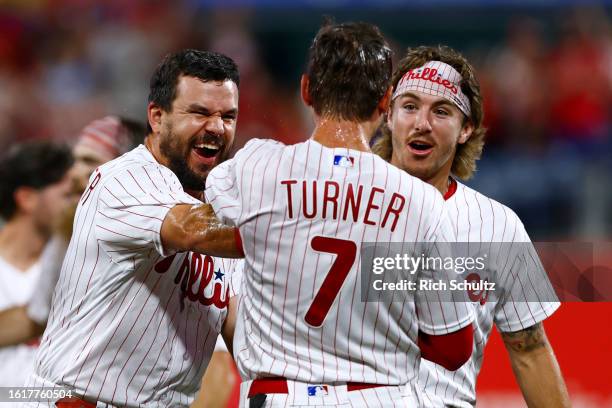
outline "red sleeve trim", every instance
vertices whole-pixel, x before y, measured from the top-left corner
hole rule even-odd
[[[418,335],[418,345],[421,351],[421,357],[440,365],[451,371],[455,371],[468,361],[472,354],[473,342],[473,328],[471,324],[461,329],[447,335],[430,335],[420,331]]]

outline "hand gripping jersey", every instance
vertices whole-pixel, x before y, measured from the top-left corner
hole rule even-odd
[[[478,292],[476,297],[472,296],[475,319],[473,324],[474,332],[474,347],[471,359],[458,370],[452,373],[440,366],[426,360],[421,361],[419,377],[419,386],[424,388],[424,406],[434,408],[446,406],[463,407],[473,407],[476,403],[475,385],[477,376],[481,367],[485,346],[494,323],[500,332],[517,331],[527,328],[547,318],[560,306],[559,302],[550,301],[555,297],[541,281],[534,282],[533,270],[542,267],[538,259],[525,228],[517,216],[512,210],[466,186],[453,180],[450,188],[451,194],[447,193],[446,205],[458,242],[473,243],[472,248],[487,247],[502,249],[507,255],[501,254],[500,261],[490,265],[495,269],[487,272],[494,276],[498,286],[495,290],[503,293],[498,298],[485,291]],[[513,262],[517,258],[524,254],[523,261]],[[539,288],[543,286],[545,290],[533,290],[534,286]],[[513,247],[517,252],[510,255]]]
[[[218,216],[225,222],[239,227],[245,254],[245,269],[234,342],[234,352],[243,380],[274,376],[309,383],[365,382],[378,384],[401,385],[417,379],[419,352],[416,344],[418,329],[437,335],[455,331],[469,324],[472,318],[468,305],[437,302],[431,303],[409,291],[398,294],[394,302],[363,302],[358,274],[360,268],[361,244],[367,242],[431,243],[448,240],[452,232],[444,211],[443,198],[434,188],[390,165],[376,155],[342,148],[327,148],[312,140],[289,147],[273,140],[251,140],[233,159],[215,168],[207,179],[206,196]]]
[[[101,167],[90,177],[90,184],[81,199],[76,214],[73,234],[54,295],[49,323],[43,338],[34,375],[29,379],[32,386],[68,386],[87,399],[114,406],[188,406],[198,390],[201,378],[214,349],[217,337],[226,316],[229,298],[234,294],[231,279],[241,262],[214,258],[194,253],[170,253],[163,248],[160,236],[161,225],[168,211],[177,204],[197,204],[201,203],[184,192],[175,174],[157,162],[143,145]]]

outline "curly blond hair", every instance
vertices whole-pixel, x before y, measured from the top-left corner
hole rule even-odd
[[[470,138],[463,144],[458,144],[452,165],[451,172],[460,179],[466,180],[472,177],[476,169],[476,161],[481,158],[486,130],[483,126],[483,103],[479,84],[475,77],[473,67],[461,54],[447,46],[422,46],[408,49],[405,56],[399,63],[392,77],[392,82],[394,89],[403,75],[411,69],[419,68],[429,61],[440,61],[450,65],[462,75],[461,89],[468,98],[471,106],[471,116],[466,120],[470,120],[474,128]],[[392,149],[391,131],[384,122],[380,130],[380,137],[372,147],[373,151],[387,161],[391,161]]]

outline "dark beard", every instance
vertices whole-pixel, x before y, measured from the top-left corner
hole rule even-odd
[[[181,184],[185,190],[198,191],[203,191],[205,187],[205,179],[197,175],[188,167],[187,160],[187,156],[190,150],[190,145],[186,146],[187,151],[183,153],[177,144],[176,139],[173,134],[171,128],[167,128],[167,134],[162,139],[160,143],[160,148],[161,152],[168,160],[168,166],[171,171],[175,173]]]
[[[184,158],[178,157],[168,156],[169,162],[169,166],[170,170],[174,172],[185,190],[196,191],[203,191],[205,187],[205,179],[198,176],[192,171],[189,168]]]

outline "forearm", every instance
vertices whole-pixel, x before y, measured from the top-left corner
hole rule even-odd
[[[240,246],[237,242],[236,229],[223,224],[217,219],[211,206],[207,204],[201,205],[178,205],[169,212],[164,220],[162,227],[162,241],[165,248],[178,251],[192,251],[214,256],[226,258],[239,258],[243,257]]]
[[[524,330],[512,333],[503,333],[502,337],[509,354],[513,371],[529,408],[562,408],[571,406],[567,390],[557,361],[551,346],[547,339],[541,323]]]
[[[226,407],[234,385],[237,380],[234,374],[233,361],[229,353],[222,351],[216,351],[213,355],[203,378],[200,391],[197,400],[191,407],[210,408]]]
[[[0,312],[0,347],[4,347],[18,344],[26,342],[41,335],[44,330],[44,326],[42,326],[33,321],[27,314],[27,306],[20,306],[4,310]]]
[[[221,334],[223,338],[227,348],[233,358],[233,340],[236,322],[238,302],[238,296],[233,296],[229,302],[228,308],[228,312],[224,323],[222,329]]]

